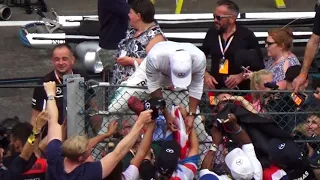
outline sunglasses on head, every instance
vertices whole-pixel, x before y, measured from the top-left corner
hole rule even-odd
[[[267,46],[270,46],[276,43],[277,42],[270,42],[266,40],[265,43]]]
[[[233,16],[231,15],[218,15],[214,14],[213,17],[215,19],[218,21],[220,21],[224,18],[229,18]]]

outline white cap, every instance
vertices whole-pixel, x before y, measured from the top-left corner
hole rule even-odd
[[[226,164],[230,170],[231,172],[232,177],[236,180],[249,180],[253,179],[254,175],[254,168],[250,160],[240,148],[236,148],[234,149],[226,155],[225,160]]]
[[[175,87],[184,88],[188,87],[190,85],[191,81],[192,65],[192,61],[191,56],[187,51],[183,50],[177,50],[179,51],[175,51],[170,57],[171,77],[172,82]]]

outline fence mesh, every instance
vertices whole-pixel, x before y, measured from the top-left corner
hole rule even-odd
[[[209,148],[212,142],[211,135],[212,124],[215,122],[214,115],[219,112],[221,104],[225,102],[231,102],[243,107],[247,110],[273,121],[282,129],[291,135],[302,150],[307,157],[313,155],[312,160],[310,157],[310,163],[317,171],[320,166],[320,113],[319,109],[320,102],[314,98],[312,91],[305,91],[293,96],[292,92],[272,91],[243,91],[217,90],[215,91],[205,91],[199,106],[199,114],[195,120],[194,126],[196,130],[200,146],[199,151],[202,160],[206,152]],[[91,137],[101,134],[106,133],[108,123],[116,119],[119,123],[119,129],[118,133],[104,142],[99,144],[92,152],[93,156],[98,160],[101,156],[115,146],[110,144],[116,144],[129,132],[137,117],[128,107],[127,102],[130,96],[136,96],[142,100],[147,99],[151,97],[146,88],[111,86],[105,86],[93,85],[87,82],[87,86],[78,92],[77,96],[81,96],[78,100],[86,103],[72,102],[76,106],[82,106],[79,113],[84,118],[77,122],[82,129],[81,134],[87,134]],[[163,96],[169,109],[172,104],[188,106],[188,95],[187,91],[177,91],[163,90]],[[223,147],[219,147],[219,152],[216,154],[214,171],[218,174],[225,174],[223,162],[224,160],[223,151]],[[155,132],[154,138],[157,142],[163,140],[163,134]],[[312,149],[315,153],[311,154]]]

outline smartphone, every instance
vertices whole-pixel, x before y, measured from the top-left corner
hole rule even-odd
[[[292,93],[291,96],[292,100],[296,103],[295,104],[299,106],[302,105],[305,100],[306,97],[304,97],[306,96],[300,93]]]

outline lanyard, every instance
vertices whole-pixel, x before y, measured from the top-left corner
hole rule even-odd
[[[223,48],[220,34],[218,37],[219,41],[220,48],[223,58],[221,59],[225,59],[225,53],[229,47],[234,37],[234,36],[231,37],[227,43],[225,47],[226,48]]]
[[[54,71],[54,72],[56,79],[57,80],[59,84],[63,84],[60,79],[55,70]],[[72,73],[73,75],[73,70]]]

